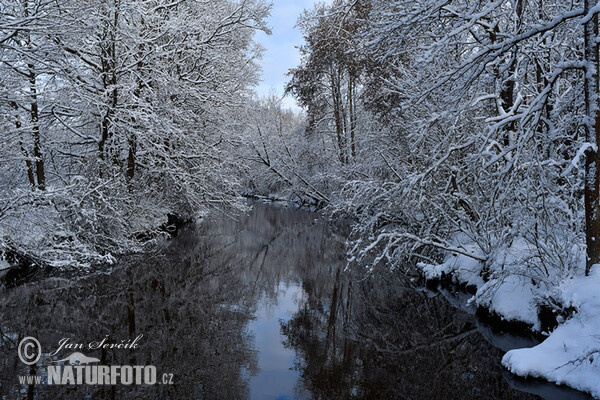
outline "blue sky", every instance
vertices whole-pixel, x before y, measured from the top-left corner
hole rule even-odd
[[[303,43],[302,36],[299,30],[294,27],[298,17],[304,9],[310,9],[319,0],[273,0],[273,6],[269,24],[274,34],[269,36],[259,31],[256,39],[265,49],[262,65],[263,69],[262,81],[256,90],[260,96],[267,95],[272,90],[282,96],[287,79],[285,75],[289,69],[299,65],[300,57],[296,47]],[[284,101],[284,106],[298,110],[294,99],[287,97]]]

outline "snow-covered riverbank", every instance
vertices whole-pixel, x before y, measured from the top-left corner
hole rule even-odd
[[[518,253],[525,254],[521,251],[504,254],[501,262],[488,263],[488,280],[482,279],[484,263],[461,254],[449,254],[443,263],[438,265],[419,263],[427,280],[449,279],[458,284],[471,286],[476,289],[476,294],[468,301],[510,323],[524,323],[533,331],[549,336],[536,347],[512,350],[503,357],[502,363],[510,372],[523,377],[542,378],[560,385],[565,385],[591,394],[596,398],[600,398],[600,266],[595,266],[589,276],[585,276],[585,265],[584,258],[570,277],[554,278],[544,282],[535,279],[518,263],[519,257],[513,256]],[[550,332],[544,332],[545,321],[541,317],[541,309],[551,303],[555,305],[554,313],[558,327]]]
[[[563,302],[575,308],[577,312],[570,318],[557,327],[544,342],[532,348],[509,351],[502,360],[503,365],[513,373],[522,376],[540,377],[556,383],[569,386],[579,390],[589,392],[596,398],[600,398],[600,266],[596,265],[592,270],[590,276],[578,276],[564,283],[561,288]]]

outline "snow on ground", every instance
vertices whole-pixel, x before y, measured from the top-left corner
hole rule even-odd
[[[536,290],[530,278],[522,275],[510,275],[491,280],[486,284],[480,274],[482,267],[481,262],[463,255],[449,255],[443,264],[437,265],[419,263],[427,280],[439,279],[445,276],[450,276],[453,282],[477,287],[477,294],[469,301],[477,306],[481,306],[494,312],[507,321],[521,321],[532,325],[534,330],[538,330],[540,325],[537,312],[536,297]]]
[[[450,252],[442,264],[435,265],[420,263],[419,265],[427,280],[450,277],[454,283],[474,286],[477,290],[476,295],[469,301],[477,306],[481,306],[494,312],[507,321],[520,321],[532,325],[534,330],[539,330],[540,324],[538,316],[536,300],[539,296],[539,289],[533,283],[531,277],[521,273],[522,267],[523,246],[519,241],[515,241],[513,245],[497,256],[489,268],[491,276],[488,282],[485,282],[481,275],[483,265],[481,261],[465,255]],[[456,237],[454,245],[463,249],[467,252],[479,256],[483,256],[477,245],[470,243],[461,243],[460,239]]]
[[[544,342],[534,347],[508,351],[502,361],[503,365],[513,373],[520,376],[541,378],[587,392],[600,399],[600,265],[595,266],[588,277],[584,276],[585,257],[584,248],[572,250],[574,263],[573,269],[557,269],[544,281],[526,263],[531,254],[523,240],[515,240],[511,245],[496,253],[493,259],[487,262],[489,278],[485,283],[481,276],[484,264],[476,259],[456,253],[448,253],[443,263],[438,265],[419,263],[427,280],[449,277],[456,283],[476,286],[477,292],[468,302],[486,308],[508,321],[520,321],[530,324],[533,330],[541,330],[538,314],[538,305],[544,302],[544,298],[553,297],[565,308],[572,308],[576,311],[571,318],[561,323]],[[460,243],[455,239],[455,245],[476,256],[482,256],[476,245]],[[566,271],[563,275],[556,271]]]
[[[590,276],[578,276],[564,283],[560,289],[563,303],[575,307],[578,311],[573,317],[556,328],[544,342],[532,348],[518,349],[509,351],[502,360],[503,365],[514,374],[526,377],[537,377],[568,386],[591,393],[595,398],[600,398],[600,264],[593,268]]]
[[[474,286],[478,288],[484,285],[484,281],[480,275],[482,267],[481,262],[477,260],[467,256],[459,254],[452,254],[447,256],[445,262],[439,265],[435,265],[420,263],[419,265],[422,269],[427,280],[440,279],[444,276],[449,276],[456,284],[465,284],[470,286]]]
[[[535,331],[540,329],[536,299],[537,288],[532,284],[531,278],[520,275],[510,275],[498,281],[491,281],[487,283],[478,290],[477,294],[472,300],[476,305],[484,307],[493,311],[502,318],[508,321],[521,321],[531,325]]]
[[[141,251],[146,241],[138,241],[138,237],[148,236],[148,240],[168,219],[168,214],[173,212],[166,202],[151,195],[143,196],[133,201],[123,197],[119,187],[103,183],[99,185],[94,181],[89,181],[82,177],[72,179],[77,182],[65,188],[47,187],[45,191],[15,190],[14,196],[21,196],[18,203],[0,216],[0,271],[6,263],[5,249],[8,249],[30,257],[44,265],[61,269],[79,268],[85,269],[95,264],[113,264],[116,260],[112,254],[124,254]]]

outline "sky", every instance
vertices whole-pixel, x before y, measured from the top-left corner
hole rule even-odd
[[[272,30],[272,36],[259,32],[256,40],[266,49],[263,57],[262,68],[263,66],[262,80],[257,89],[258,95],[263,96],[268,95],[271,90],[282,96],[288,79],[285,75],[289,69],[297,66],[301,60],[297,47],[303,44],[303,40],[300,31],[294,27],[300,14],[305,9],[311,9],[318,0],[273,0],[273,6],[269,24]],[[294,99],[288,96],[283,101],[284,107],[290,107],[298,112],[299,108]]]

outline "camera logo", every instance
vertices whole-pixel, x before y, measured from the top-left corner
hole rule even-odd
[[[40,359],[41,355],[41,346],[39,341],[33,337],[29,336],[22,339],[19,344],[18,349],[18,355],[20,359],[24,364],[29,365],[33,365]]]

